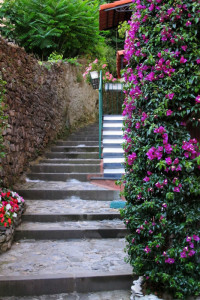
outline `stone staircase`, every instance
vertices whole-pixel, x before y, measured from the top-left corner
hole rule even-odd
[[[100,160],[98,158],[98,127],[96,123],[72,134],[66,141],[60,141],[47,152],[44,159],[40,160],[39,164],[32,166],[26,183],[16,186],[17,192],[25,198],[27,206],[23,219],[23,223],[17,228],[15,242],[10,250],[0,256],[0,293],[1,299],[77,299],[128,300],[130,296],[130,288],[133,280],[131,267],[124,262],[125,253],[124,252],[125,242],[124,238],[126,231],[118,211],[110,208],[111,201],[119,199],[119,193],[115,190],[107,189],[89,182],[90,177],[98,177],[102,176]],[[30,298],[24,298],[19,296],[30,296]],[[11,295],[15,298],[7,298]]]

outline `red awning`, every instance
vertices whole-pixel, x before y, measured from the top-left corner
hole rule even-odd
[[[99,29],[101,30],[105,30],[117,27],[119,23],[128,20],[130,20],[132,13],[131,8],[130,10],[130,5],[132,2],[132,0],[119,0],[121,1],[116,1],[112,3],[105,4],[100,6],[99,17]]]

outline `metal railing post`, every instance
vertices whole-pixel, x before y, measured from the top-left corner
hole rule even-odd
[[[101,159],[101,152],[102,152],[101,148],[102,132],[102,125],[103,109],[103,85],[102,70],[100,70],[100,74],[99,87],[99,159]]]

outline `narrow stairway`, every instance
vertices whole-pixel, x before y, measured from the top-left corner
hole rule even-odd
[[[131,267],[123,261],[125,256],[124,250],[126,230],[118,211],[110,208],[111,201],[119,199],[119,193],[93,184],[89,181],[90,177],[102,176],[98,154],[98,124],[93,124],[72,134],[66,141],[58,141],[39,163],[32,166],[26,183],[16,187],[19,194],[25,198],[27,206],[23,219],[23,223],[17,228],[15,242],[10,250],[0,256],[0,296],[15,296],[11,299],[22,299],[18,296],[30,296],[64,294],[63,298],[56,297],[53,299],[77,299],[128,300],[130,296],[130,288],[133,280]],[[48,296],[40,299],[52,299]],[[100,292],[104,290],[104,297]],[[79,293],[85,294],[79,297]]]

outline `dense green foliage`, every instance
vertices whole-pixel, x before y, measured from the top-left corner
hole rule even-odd
[[[124,126],[126,173],[124,180],[125,188],[124,193],[128,203],[122,213],[130,233],[127,237],[129,260],[136,274],[143,275],[146,286],[152,290],[169,292],[177,299],[198,295],[200,291],[199,275],[200,271],[199,257],[200,251],[199,243],[200,223],[200,147],[198,142],[188,131],[188,125],[200,128],[199,118],[200,112],[200,73],[199,69],[200,59],[199,39],[200,35],[200,2],[193,0],[171,0],[167,1],[157,0],[136,0],[134,4],[134,11],[125,47],[125,57],[128,62],[128,66],[124,75],[126,81],[124,109],[123,114],[125,118]]]
[[[98,1],[80,0],[42,0],[5,0],[0,11],[0,23],[4,24],[4,26],[0,28],[0,33],[5,37],[16,42],[25,48],[27,52],[32,52],[39,55],[40,58],[46,59],[54,50],[66,57],[73,57],[79,54],[86,53],[93,53],[98,52],[98,46],[103,39],[99,34],[98,25]]]

